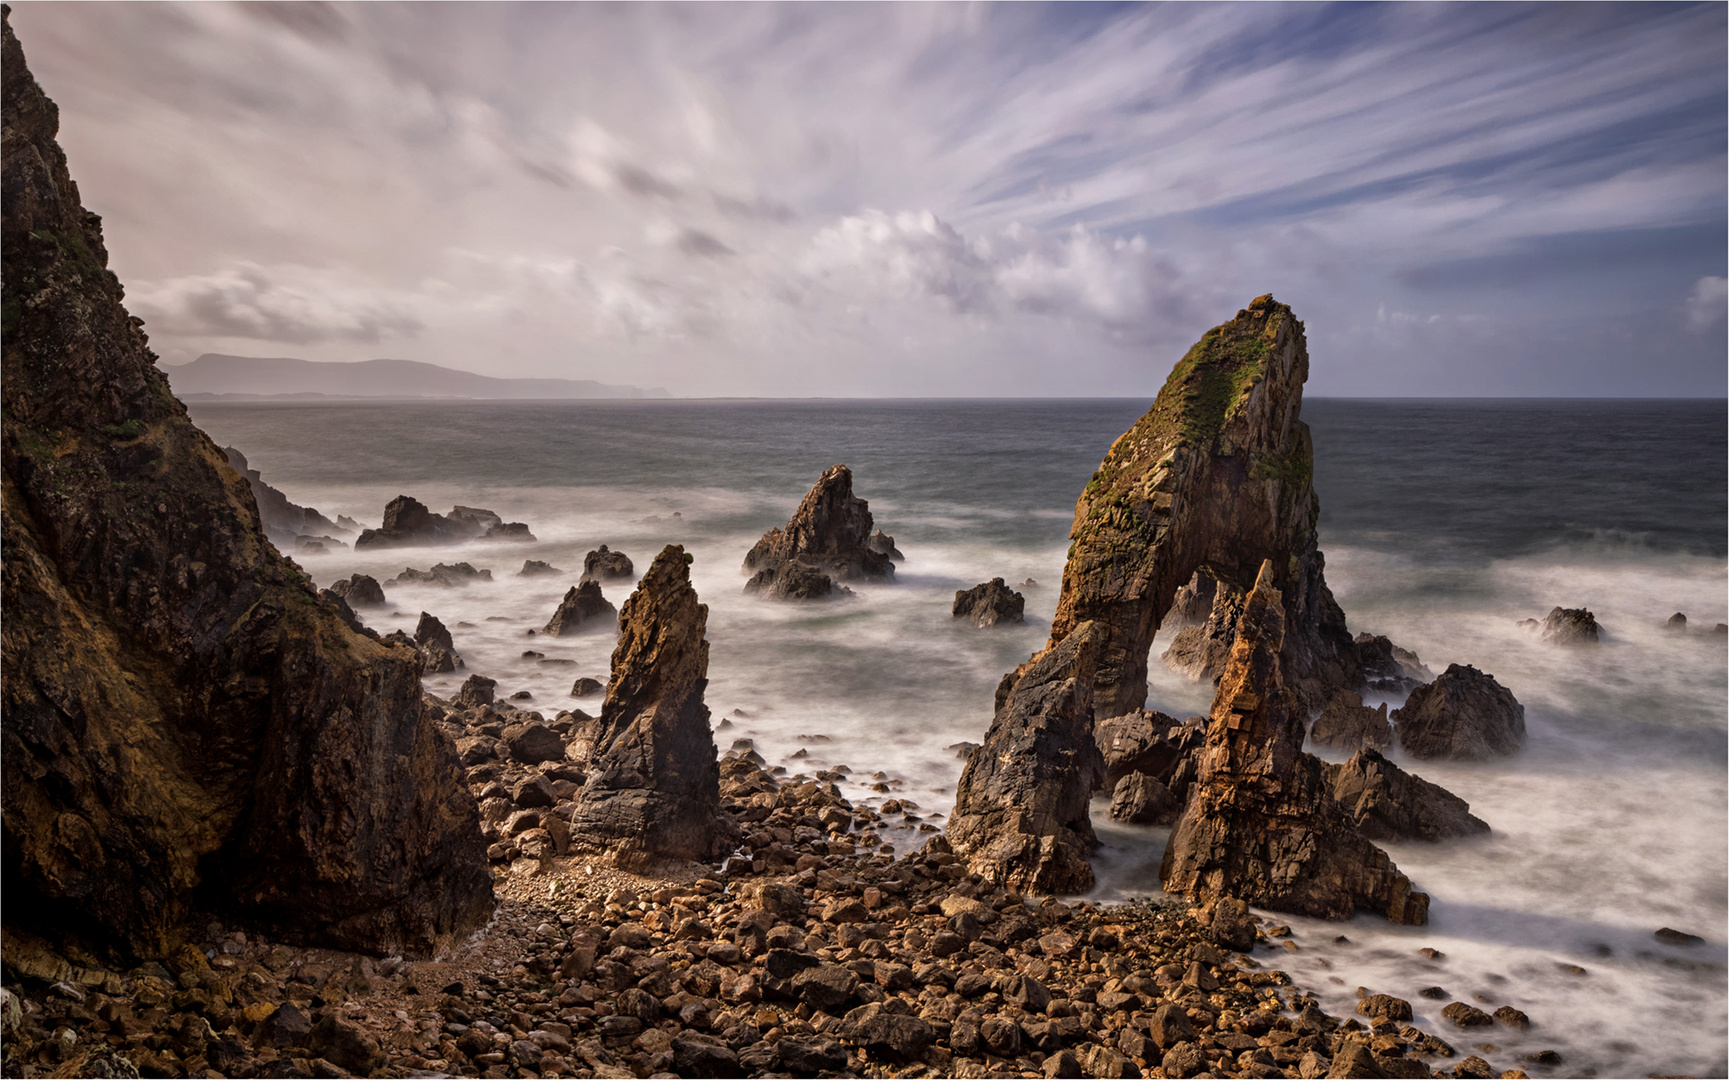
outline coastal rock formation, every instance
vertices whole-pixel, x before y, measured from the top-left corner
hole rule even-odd
[[[382,606],[388,603],[379,583],[372,576],[355,573],[347,580],[338,580],[329,587],[330,591],[341,597],[352,607],[370,606]]]
[[[460,587],[479,582],[489,582],[493,579],[489,569],[477,569],[467,562],[452,564],[436,564],[428,571],[417,570],[411,567],[407,568],[393,580],[398,583],[423,584],[432,584],[444,587]]]
[[[894,539],[879,528],[867,543],[871,549],[887,556],[895,562],[904,561],[905,557],[895,545]]]
[[[474,798],[466,789],[449,739],[423,704],[416,656],[350,630],[297,567],[267,542],[253,491],[172,395],[107,263],[98,216],[84,210],[55,137],[58,112],[32,78],[7,17],[0,54],[4,104],[3,237],[5,304],[0,394],[3,400],[0,606],[0,790],[7,957],[18,934],[34,933],[73,953],[166,958],[186,939],[190,912],[294,939],[370,951],[428,951],[481,925],[493,902]]]
[[[429,613],[422,611],[413,637],[414,643],[422,658],[427,673],[450,673],[464,666],[462,658],[455,650],[451,634],[441,621]]]
[[[600,581],[627,581],[634,577],[634,567],[631,560],[624,553],[610,550],[607,545],[601,544],[598,549],[588,552],[584,559],[583,579]]]
[[[1361,633],[1354,639],[1366,684],[1369,689],[1384,693],[1408,693],[1417,686],[1435,679],[1434,673],[1421,662],[1417,654],[1394,644],[1386,637]]]
[[[1566,609],[1557,606],[1551,610],[1539,627],[1542,640],[1560,645],[1600,644],[1600,626],[1588,609]]]
[[[526,560],[522,568],[518,573],[517,577],[554,576],[560,575],[564,572],[541,560]]]
[[[556,637],[571,635],[579,632],[612,628],[618,617],[617,608],[603,597],[599,582],[586,578],[576,586],[570,588],[541,632]]]
[[[969,589],[956,592],[952,612],[953,618],[965,618],[980,628],[1003,624],[1024,624],[1024,596],[1008,588],[1000,577]]]
[[[1138,709],[1145,701],[1147,653],[1177,594],[1199,571],[1214,579],[1215,596],[1204,637],[1218,642],[1190,657],[1203,671],[1220,663],[1242,602],[1264,560],[1271,563],[1286,609],[1282,669],[1302,708],[1317,712],[1336,689],[1360,686],[1363,677],[1342,613],[1326,585],[1316,535],[1318,504],[1311,482],[1312,450],[1308,428],[1298,419],[1308,364],[1303,328],[1286,306],[1262,295],[1232,320],[1208,332],[1175,367],[1151,409],[1113,446],[1076,504],[1071,547],[1051,636],[1053,646],[1085,622],[1096,622],[1104,634],[1093,703],[1100,719]]]
[[[1129,776],[1140,774],[1157,778],[1181,802],[1187,796],[1187,787],[1195,774],[1195,757],[1205,742],[1206,719],[1199,717],[1180,722],[1164,714],[1143,709],[1095,723],[1095,740],[1100,750],[1105,768],[1100,790],[1114,790]]]
[[[223,451],[229,464],[247,480],[254,497],[266,535],[280,549],[293,549],[302,536],[324,536],[328,534],[353,535],[349,530],[327,518],[315,509],[294,504],[281,492],[264,482],[259,471],[250,468],[244,455],[235,447],[225,447]]]
[[[1309,739],[1314,744],[1353,752],[1363,749],[1384,749],[1392,743],[1392,730],[1388,717],[1388,705],[1383,702],[1377,709],[1364,706],[1361,696],[1349,689],[1336,692],[1310,730]]]
[[[1051,893],[1086,892],[1095,882],[1088,858],[1098,843],[1088,817],[1088,801],[1104,775],[1104,763],[1094,738],[1092,689],[1099,652],[1107,635],[1103,629],[1084,623],[1027,667],[998,711],[981,749],[970,756],[957,788],[955,805],[946,836],[956,855],[988,881]]]
[[[612,676],[600,717],[603,729],[571,820],[572,849],[591,853],[626,869],[641,869],[665,860],[697,860],[713,857],[732,836],[720,812],[718,763],[703,694],[707,681],[708,643],[704,637],[708,608],[697,601],[683,547],[670,545],[658,555],[620,612],[620,636],[611,661]]]
[[[1165,664],[1197,681],[1216,678],[1228,661],[1243,606],[1244,593],[1230,586],[1220,587],[1217,581],[1204,572],[1197,572],[1195,582],[1181,590],[1173,603],[1173,611],[1190,617],[1205,605],[1199,625],[1182,626],[1160,658]]]
[[[1114,785],[1109,814],[1114,819],[1142,825],[1169,825],[1175,822],[1182,809],[1182,803],[1170,789],[1157,778],[1145,773],[1136,772],[1125,775]]]
[[[1282,662],[1287,605],[1274,585],[1276,569],[1265,562],[1245,603],[1231,657],[1213,704],[1195,785],[1168,842],[1160,874],[1166,889],[1205,904],[1230,896],[1272,909],[1323,918],[1344,919],[1360,908],[1382,912],[1394,923],[1423,924],[1429,902],[1382,852],[1357,832],[1330,793],[1321,761],[1301,751],[1304,732],[1303,712],[1297,696],[1283,685]]]
[[[1414,757],[1484,760],[1515,753],[1526,743],[1524,708],[1505,687],[1474,667],[1452,664],[1438,679],[1413,691],[1404,706],[1392,713],[1401,747]]]
[[[744,569],[753,575],[744,590],[778,599],[807,599],[830,595],[837,591],[834,582],[858,579],[892,579],[894,570],[890,555],[872,547],[873,520],[866,501],[853,496],[851,471],[844,465],[835,465],[826,470],[806,495],[786,526],[767,531],[744,559]]]
[[[1490,826],[1469,812],[1469,803],[1448,791],[1398,768],[1371,748],[1358,751],[1347,763],[1326,765],[1327,781],[1334,798],[1363,835],[1373,840],[1393,842],[1412,840],[1436,841],[1489,834]]]
[[[354,543],[356,548],[447,545],[475,539],[492,540],[531,541],[535,539],[525,523],[505,523],[494,511],[455,505],[449,515],[435,515],[423,504],[407,495],[399,495],[387,504],[380,529],[365,529]]]

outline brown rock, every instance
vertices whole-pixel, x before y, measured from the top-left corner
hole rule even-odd
[[[1531,1025],[1529,1017],[1522,1011],[1511,1006],[1500,1006],[1492,1015],[1495,1021],[1507,1027],[1522,1031],[1528,1030]]]
[[[1392,643],[1387,637],[1360,633],[1355,639],[1359,659],[1362,665],[1366,685],[1371,689],[1386,693],[1407,693],[1419,685],[1432,681],[1435,677],[1433,672],[1421,662],[1417,654]]]
[[[449,742],[423,707],[416,657],[350,630],[295,565],[267,543],[252,490],[173,396],[108,270],[98,217],[83,210],[56,139],[57,111],[32,78],[8,19],[4,32],[4,276],[7,313],[0,376],[4,479],[0,755],[8,923],[132,955],[159,956],[176,937],[197,887],[199,906],[237,924],[345,948],[426,950],[483,922],[493,903],[477,815]]]
[[[621,611],[619,640],[611,660],[612,677],[600,717],[603,729],[572,817],[572,847],[629,869],[643,868],[662,860],[697,860],[714,856],[729,835],[721,819],[717,756],[702,695],[706,682],[708,644],[704,637],[707,613],[690,584],[688,557],[681,546],[672,545],[660,552]]]
[[[743,567],[753,574],[744,591],[784,599],[803,599],[830,594],[834,581],[893,578],[892,558],[871,545],[873,520],[866,501],[853,496],[851,471],[844,465],[835,465],[824,472],[802,501],[785,528],[770,529],[747,554]]]
[[[1309,737],[1314,744],[1353,752],[1363,749],[1384,749],[1392,743],[1392,732],[1386,702],[1374,709],[1364,706],[1360,695],[1351,690],[1340,690],[1335,693],[1310,730]]]
[[[1113,819],[1142,825],[1171,825],[1181,812],[1182,805],[1168,788],[1157,779],[1144,773],[1132,773],[1119,780],[1113,792],[1109,813]]]
[[[1206,724],[1203,717],[1180,722],[1164,714],[1144,709],[1138,709],[1126,714],[1095,722],[1095,736],[1105,767],[1102,787],[1113,791],[1123,777],[1136,772],[1152,776],[1168,788],[1179,802],[1186,798],[1188,781],[1192,779],[1195,754],[1205,743]]]
[[[1413,1015],[1410,1003],[1403,999],[1384,994],[1369,994],[1359,999],[1356,1006],[1356,1013],[1373,1018],[1409,1022]]]
[[[1489,825],[1469,813],[1469,804],[1441,787],[1401,770],[1372,749],[1359,751],[1348,762],[1324,766],[1332,795],[1364,836],[1376,841],[1442,840],[1490,834]]]
[[[1460,1001],[1454,1001],[1445,1006],[1442,1011],[1442,1017],[1461,1027],[1477,1027],[1491,1025],[1494,1021],[1490,1015],[1470,1005]]]
[[[1554,644],[1565,645],[1592,645],[1600,643],[1600,626],[1588,609],[1568,609],[1555,606],[1541,622],[1540,633],[1543,640]]]
[[[607,545],[601,544],[598,549],[588,552],[584,559],[583,579],[597,581],[629,581],[634,575],[634,567],[632,561],[624,553],[610,550]]]
[[[1491,676],[1472,667],[1453,664],[1433,682],[1414,690],[1404,706],[1392,713],[1401,747],[1414,757],[1483,760],[1514,754],[1524,745],[1526,734],[1523,706]]]
[[[577,585],[570,588],[542,632],[555,637],[569,636],[579,632],[610,629],[615,625],[618,615],[617,609],[603,597],[598,581],[586,578]]]
[[[1196,785],[1168,843],[1160,874],[1166,889],[1206,903],[1228,894],[1268,908],[1325,918],[1347,918],[1359,907],[1384,912],[1392,922],[1415,924],[1426,922],[1427,901],[1380,851],[1356,832],[1327,790],[1321,761],[1299,750],[1303,736],[1302,708],[1283,685],[1280,663],[1285,608],[1267,564],[1245,604],[1232,657],[1215,697]]]
[[[964,618],[981,628],[1004,624],[1024,624],[1024,597],[1006,586],[1003,579],[999,577],[970,589],[956,592],[952,612],[953,618]]]
[[[384,606],[387,601],[379,583],[372,576],[355,573],[347,581],[339,580],[330,585],[330,590],[340,596],[352,607],[375,606]]]
[[[422,658],[425,671],[432,673],[450,673],[464,666],[462,658],[454,649],[453,640],[449,632],[437,618],[423,611],[420,615],[413,640]]]

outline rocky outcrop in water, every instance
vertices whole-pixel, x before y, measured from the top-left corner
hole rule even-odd
[[[4,339],[0,373],[3,475],[0,658],[0,789],[6,933],[35,931],[68,951],[165,957],[182,941],[190,911],[308,941],[375,951],[429,950],[482,924],[493,904],[474,799],[465,789],[450,742],[423,708],[416,656],[350,630],[295,565],[266,541],[253,491],[172,395],[107,263],[98,216],[84,210],[55,137],[58,113],[31,76],[7,18],[3,46]]]
[[[904,561],[905,557],[896,546],[894,538],[879,528],[867,543],[871,549],[887,556],[892,560],[897,562]]]
[[[522,568],[516,576],[521,577],[548,576],[555,576],[562,575],[562,571],[546,562],[539,560],[526,560]]]
[[[1106,636],[1102,629],[1084,624],[1034,661],[1021,675],[998,710],[981,749],[971,755],[960,779],[947,837],[956,855],[989,881],[1050,893],[1075,893],[1090,890],[1095,880],[1088,859],[1098,843],[1088,816],[1089,799],[1104,775],[1104,763],[1094,736],[1092,688],[1097,655]]]
[[[665,860],[698,860],[716,856],[733,834],[720,812],[718,763],[703,693],[707,683],[708,643],[705,638],[707,611],[690,583],[688,557],[681,546],[668,546],[657,557],[620,612],[620,636],[611,661],[612,676],[600,717],[603,728],[571,821],[572,849],[591,853],[626,869],[643,868]]]
[[[1392,713],[1401,747],[1414,757],[1483,760],[1512,755],[1524,745],[1526,737],[1523,706],[1497,680],[1473,667],[1453,664],[1436,680],[1413,691],[1404,706]]]
[[[1360,908],[1383,913],[1395,923],[1420,924],[1426,922],[1428,901],[1378,848],[1360,835],[1333,798],[1321,761],[1300,751],[1305,731],[1299,698],[1283,685],[1282,662],[1286,606],[1274,584],[1277,573],[1269,560],[1246,599],[1231,657],[1213,704],[1194,788],[1169,840],[1160,872],[1165,888],[1206,904],[1230,896],[1272,909],[1323,918],[1346,919]]]
[[[1004,624],[1024,624],[1024,596],[1008,588],[1000,577],[969,589],[956,591],[952,612],[953,618],[963,618],[981,628]]]
[[[1559,645],[1592,645],[1600,643],[1601,628],[1590,611],[1586,609],[1568,609],[1556,607],[1549,612],[1540,625],[1539,629],[1542,640]]]
[[[617,608],[603,597],[599,582],[585,578],[576,586],[570,588],[541,633],[557,637],[572,635],[581,632],[609,629],[615,624],[618,616]]]
[[[607,545],[603,544],[585,555],[583,578],[598,581],[630,581],[634,576],[634,565],[625,553],[610,550]]]
[[[379,583],[372,576],[356,573],[346,580],[338,580],[329,586],[330,591],[341,597],[352,607],[370,606],[382,606],[386,604],[386,598]]]
[[[1392,842],[1420,840],[1433,842],[1450,839],[1488,835],[1491,827],[1469,812],[1469,804],[1447,790],[1400,769],[1372,749],[1363,749],[1345,763],[1326,765],[1326,776],[1334,798],[1363,835],[1373,840]]]
[[[429,613],[422,611],[413,637],[414,643],[422,658],[427,673],[450,673],[465,666],[461,657],[455,650],[451,634],[441,621]]]
[[[836,587],[835,582],[862,579],[892,579],[894,571],[890,555],[872,547],[873,520],[866,501],[853,495],[851,471],[844,465],[835,465],[826,470],[806,495],[785,528],[772,528],[755,544],[744,560],[744,569],[752,575],[744,591],[779,599],[810,599],[848,591]]]
[[[1340,690],[1335,693],[1310,730],[1309,739],[1313,744],[1353,752],[1363,749],[1384,749],[1391,744],[1393,735],[1386,702],[1375,708],[1365,706],[1360,695],[1351,690]]]
[[[225,447],[223,451],[229,464],[246,479],[255,499],[266,535],[279,549],[294,550],[301,537],[317,537],[333,535],[353,536],[349,530],[327,518],[314,508],[300,506],[289,501],[283,493],[263,481],[260,471],[250,468],[244,455],[235,447]]]
[[[365,529],[354,543],[356,548],[372,548],[449,545],[469,540],[531,541],[535,539],[525,523],[506,523],[494,511],[455,505],[449,515],[434,514],[423,504],[408,495],[399,495],[387,504],[380,529]]]
[[[442,587],[461,587],[480,582],[492,582],[492,575],[489,569],[477,569],[467,562],[452,564],[435,564],[430,570],[424,571],[410,567],[393,579],[396,583],[413,584],[430,584]]]
[[[1377,692],[1393,694],[1408,693],[1417,686],[1434,680],[1435,675],[1415,653],[1392,643],[1387,637],[1361,633],[1354,639],[1362,669],[1366,687]]]

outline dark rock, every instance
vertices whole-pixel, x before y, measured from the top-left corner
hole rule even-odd
[[[1476,1027],[1492,1025],[1493,1021],[1490,1015],[1464,1002],[1456,1001],[1448,1004],[1442,1010],[1442,1016],[1456,1025],[1463,1027]]]
[[[1255,918],[1244,901],[1229,897],[1221,897],[1213,907],[1210,929],[1212,938],[1217,944],[1234,951],[1246,953],[1252,950],[1257,939]]]
[[[1164,714],[1138,708],[1130,713],[1095,722],[1095,738],[1105,766],[1102,788],[1113,790],[1124,777],[1134,773],[1144,773],[1160,781],[1179,802],[1186,799],[1188,783],[1194,772],[1194,756],[1205,743],[1206,725],[1203,717],[1180,722]]]
[[[453,564],[436,564],[428,571],[417,570],[411,567],[407,568],[393,580],[398,583],[419,584],[432,584],[444,587],[462,587],[479,582],[488,582],[492,581],[491,570],[477,569],[467,562]]]
[[[583,579],[597,581],[630,581],[634,576],[634,567],[632,561],[624,553],[610,550],[607,545],[601,544],[598,549],[588,552],[584,559]]]
[[[478,539],[492,541],[523,542],[534,542],[536,538],[529,529],[526,523],[512,522],[495,524],[488,527]]]
[[[1419,685],[1432,681],[1435,677],[1432,671],[1423,664],[1415,653],[1395,645],[1386,637],[1360,633],[1355,641],[1366,684],[1370,689],[1385,693],[1407,693]]]
[[[1414,690],[1404,706],[1392,713],[1401,747],[1414,757],[1482,760],[1513,754],[1524,745],[1526,736],[1523,706],[1491,676],[1472,667],[1453,664],[1433,682]]]
[[[1565,645],[1598,644],[1600,640],[1600,627],[1591,612],[1585,609],[1566,609],[1556,606],[1545,617],[1540,627],[1540,633],[1543,640],[1554,644]]]
[[[339,948],[423,951],[481,925],[493,904],[478,816],[450,743],[424,704],[414,657],[353,631],[318,597],[302,571],[267,542],[253,491],[175,398],[109,270],[98,216],[84,211],[56,140],[57,110],[35,82],[7,18],[0,53],[5,123],[3,166],[4,351],[0,363],[4,488],[1,512],[0,759],[8,964],[18,932],[33,931],[106,954],[159,957],[183,936],[192,906],[233,925]]]
[[[1706,940],[1700,936],[1666,927],[1653,932],[1655,940],[1668,945],[1684,947],[1689,947],[1704,944]]]
[[[628,870],[667,859],[696,860],[715,856],[732,836],[720,810],[717,756],[702,695],[707,681],[708,642],[704,639],[707,612],[690,583],[688,557],[680,546],[668,546],[658,556],[620,612],[620,636],[611,661],[612,675],[601,714],[603,731],[572,818],[573,849],[599,856]]]
[[[867,541],[867,546],[872,550],[887,556],[895,562],[904,561],[905,557],[895,545],[894,539],[879,528],[876,533]]]
[[[554,806],[558,801],[551,784],[543,775],[530,775],[519,782],[511,793],[512,802],[517,806],[524,809],[540,809]]]
[[[384,1054],[376,1041],[356,1027],[341,1020],[336,1015],[327,1013],[311,1030],[306,1044],[311,1053],[331,1062],[353,1074],[369,1075],[384,1061]]]
[[[523,764],[532,765],[547,761],[555,761],[564,759],[564,745],[558,734],[540,723],[521,723],[505,727],[502,738],[511,758]]]
[[[340,596],[352,607],[375,606],[382,606],[387,603],[385,595],[379,583],[371,576],[357,573],[345,581],[339,580],[330,585],[330,591]]]
[[[1006,586],[1000,577],[970,589],[956,592],[952,613],[954,618],[964,618],[981,628],[1002,624],[1024,624],[1024,597]]]
[[[244,455],[235,447],[224,447],[223,452],[229,465],[246,479],[258,509],[261,524],[267,537],[280,548],[294,545],[299,537],[335,533],[350,536],[352,531],[329,519],[315,509],[294,504],[281,492],[263,481],[259,471],[250,468]]]
[[[570,588],[542,632],[555,637],[572,635],[579,632],[610,629],[615,626],[618,612],[614,605],[604,599],[598,581],[586,578],[576,586]]]
[[[795,995],[814,1010],[833,1013],[851,999],[858,986],[858,976],[851,971],[837,965],[824,964],[798,972],[791,979],[791,986]]]
[[[1439,786],[1401,770],[1374,750],[1361,750],[1345,763],[1325,766],[1328,782],[1335,799],[1363,835],[1373,840],[1392,842],[1415,840],[1435,841],[1490,834],[1490,826],[1470,813],[1468,803]]]
[[[461,656],[455,652],[452,636],[440,621],[429,613],[422,611],[414,635],[414,641],[428,673],[450,673],[464,666]]]
[[[1492,1015],[1496,1022],[1506,1027],[1521,1031],[1528,1030],[1531,1025],[1529,1017],[1522,1011],[1511,1006],[1500,1006]]]
[[[1685,632],[1687,628],[1687,618],[1684,613],[1678,612],[1669,617],[1665,624],[1665,629],[1675,632]]]
[[[1369,994],[1359,999],[1355,1008],[1359,1014],[1373,1018],[1409,1022],[1413,1016],[1409,1001],[1384,994]]]
[[[1193,1024],[1182,1007],[1173,1003],[1168,1003],[1159,1007],[1152,1016],[1148,1034],[1156,1046],[1164,1051],[1182,1043],[1191,1042],[1199,1038]]]
[[[1175,822],[1183,806],[1165,785],[1153,776],[1143,773],[1132,773],[1119,780],[1113,792],[1109,815],[1114,819],[1134,824],[1151,825],[1169,825]]]
[[[376,639],[378,635],[363,624],[348,603],[339,595],[328,589],[321,589],[318,593],[319,598],[331,606],[340,620],[354,632]]]
[[[551,576],[562,575],[563,571],[543,561],[537,560],[526,560],[522,568],[516,576],[520,577]]]
[[[814,1076],[824,1073],[843,1071],[846,1067],[848,1058],[844,1047],[835,1042],[792,1037],[780,1039],[775,1048],[780,1066],[794,1076]]]
[[[451,700],[452,706],[458,708],[474,708],[494,704],[497,681],[477,674],[469,676],[457,693]]]
[[[805,497],[785,527],[771,529],[755,544],[744,560],[744,569],[752,575],[745,591],[780,599],[808,599],[832,594],[835,581],[893,578],[892,557],[871,547],[873,520],[866,501],[853,496],[851,471],[844,465],[835,465],[825,471]]]
[[[1463,1080],[1489,1080],[1497,1075],[1493,1067],[1484,1059],[1474,1054],[1465,1058],[1454,1067],[1452,1075]]]
[[[1359,694],[1350,690],[1340,690],[1335,693],[1310,730],[1309,738],[1314,744],[1353,752],[1364,749],[1381,750],[1392,744],[1392,733],[1386,702],[1375,708],[1365,707]]]
[[[739,1055],[715,1037],[686,1031],[674,1036],[671,1042],[674,1070],[678,1075],[688,1077],[733,1077],[741,1075]]]
[[[1321,761],[1300,751],[1304,732],[1301,706],[1283,684],[1280,669],[1286,607],[1273,584],[1273,567],[1264,568],[1246,602],[1231,657],[1213,704],[1198,778],[1166,848],[1160,874],[1166,890],[1206,903],[1228,895],[1276,910],[1326,918],[1347,918],[1360,908],[1384,912],[1393,923],[1425,923],[1429,897],[1416,891],[1385,855],[1356,831],[1328,791]]]
[[[898,1062],[914,1062],[920,1060],[935,1040],[935,1031],[929,1023],[920,1017],[891,1011],[880,1003],[869,1003],[847,1013],[842,1030],[848,1040],[875,1058]]]
[[[1092,678],[1103,633],[1083,627],[1044,653],[1024,672],[990,726],[981,751],[970,756],[960,781],[946,838],[956,854],[987,881],[1054,893],[1076,893],[1090,890],[1095,880],[1087,858],[1098,844],[1089,819],[1088,802],[1103,772],[1103,762],[1093,735]]]
[[[309,1038],[312,1024],[302,1012],[292,1004],[283,1004],[263,1019],[253,1033],[252,1039],[255,1044],[266,1047],[305,1046]]]
[[[482,529],[470,518],[451,518],[431,513],[423,504],[407,495],[399,495],[386,505],[381,528],[364,530],[355,542],[355,549],[454,544],[478,535]]]
[[[604,684],[591,677],[579,677],[573,684],[570,694],[576,697],[587,697],[599,694],[605,689]]]

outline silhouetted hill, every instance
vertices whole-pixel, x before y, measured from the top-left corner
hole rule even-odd
[[[379,359],[357,362],[318,362],[286,357],[263,358],[206,353],[188,364],[163,367],[175,394],[183,399],[226,397],[451,398],[478,399],[578,399],[669,398],[667,390],[605,384],[594,380],[495,378],[423,362],[394,359]]]

